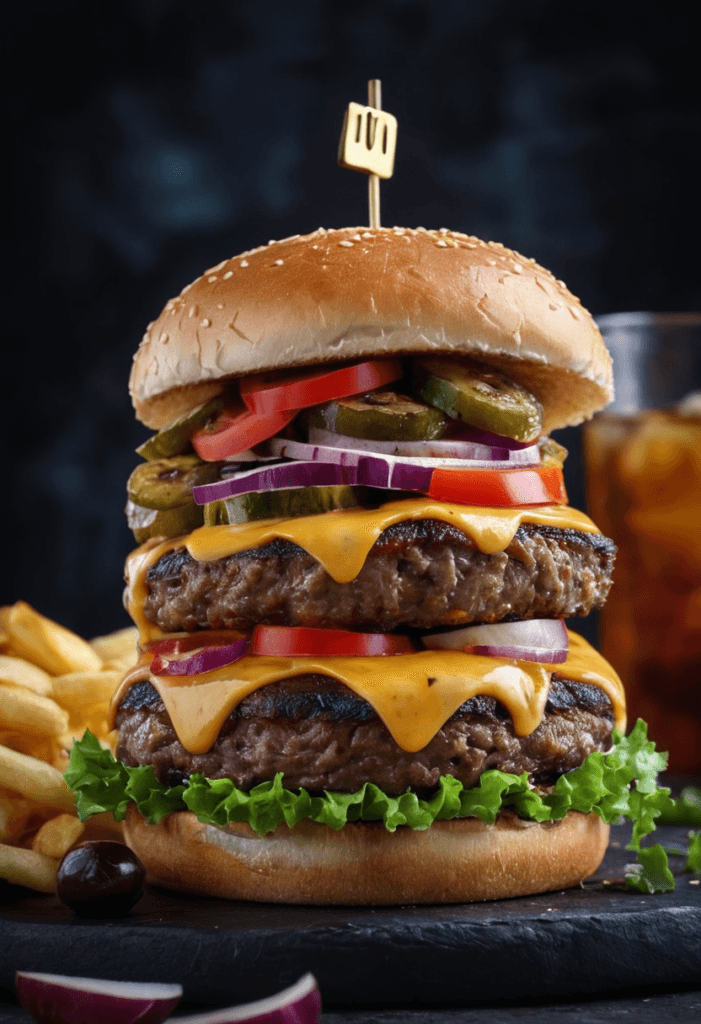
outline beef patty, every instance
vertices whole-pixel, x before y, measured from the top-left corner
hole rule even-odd
[[[166,632],[225,628],[247,630],[261,623],[278,625],[360,629],[384,632],[399,628],[429,628],[473,622],[495,622],[510,618],[554,618],[585,615],[605,602],[611,583],[616,546],[603,535],[529,524],[522,525],[505,551],[484,555],[464,533],[440,520],[414,520],[397,524],[384,531],[373,546],[359,575],[352,582],[338,585],[312,556],[294,543],[281,539],[212,562],[197,562],[183,546],[163,555],[148,571],[144,615]]]
[[[475,785],[483,771],[493,768],[517,774],[527,771],[535,785],[551,785],[559,775],[580,765],[590,752],[609,748],[613,725],[613,709],[606,694],[597,687],[553,676],[543,718],[537,729],[526,737],[516,737],[509,711],[492,697],[479,696],[466,701],[422,750],[410,754],[399,747],[371,706],[340,682],[322,675],[308,674],[266,685],[244,698],[227,719],[213,747],[204,754],[191,754],[180,745],[160,696],[149,682],[136,683],[127,693],[118,710],[116,725],[120,733],[116,756],[129,766],[152,764],[157,778],[167,785],[177,785],[196,772],[211,778],[228,778],[245,791],[282,771],[287,788],[354,792],[369,780],[390,795],[399,795],[410,789],[427,795],[443,775],[455,776],[468,788]]]

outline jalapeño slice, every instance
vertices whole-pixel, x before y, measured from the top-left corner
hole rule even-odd
[[[532,442],[540,435],[544,410],[537,399],[525,388],[515,383],[499,371],[473,361],[456,361],[441,359],[418,359],[414,365],[415,392],[427,402],[454,418],[484,430],[512,438],[521,442]]]
[[[407,396],[385,390],[328,402],[310,411],[306,417],[309,426],[313,426],[344,435],[368,440],[389,441],[412,441],[435,440],[444,435],[450,423],[450,418],[436,408]]]
[[[239,524],[259,520],[278,518],[290,518],[320,514],[335,510],[379,503],[374,500],[374,492],[372,488],[344,485],[314,486],[243,494],[209,503],[204,506],[205,525]]]

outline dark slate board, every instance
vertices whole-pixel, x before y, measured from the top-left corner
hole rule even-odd
[[[678,887],[674,893],[651,896],[612,890],[601,885],[603,878],[620,878],[630,856],[623,848],[628,836],[625,828],[616,828],[602,870],[583,888],[484,904],[387,908],[291,907],[200,899],[151,888],[129,917],[107,922],[79,921],[53,897],[12,890],[10,901],[0,908],[0,989],[11,990],[15,968],[138,981],[182,982],[187,1001],[221,1006],[261,997],[290,984],[309,969],[317,976],[326,1007],[476,1005],[498,1001],[548,1001],[617,993],[646,986],[685,987],[698,985],[701,974],[701,887],[681,871],[683,859],[673,858]],[[687,829],[664,827],[654,836],[666,845],[683,842]]]

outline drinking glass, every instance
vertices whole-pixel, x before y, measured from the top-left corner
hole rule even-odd
[[[600,317],[598,323],[613,358],[616,401],[584,427],[584,448],[588,505],[593,520],[618,546],[613,588],[599,619],[601,652],[616,667],[626,690],[630,724],[643,717],[658,748],[670,752],[670,769],[684,773],[701,773],[701,313],[621,313]]]

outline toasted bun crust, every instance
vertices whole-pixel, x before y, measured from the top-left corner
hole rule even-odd
[[[219,392],[222,380],[265,371],[392,354],[441,353],[474,355],[500,367],[531,390],[545,407],[544,430],[580,423],[613,398],[611,361],[595,322],[577,299],[550,272],[500,245],[446,230],[359,228],[315,232],[279,241],[222,262],[184,289],[148,328],[134,361],[129,387],[139,420],[158,430]]]
[[[126,841],[143,861],[150,881],[171,888],[201,895],[279,903],[357,905],[391,905],[413,903],[457,903],[520,896],[576,885],[598,869],[608,845],[609,827],[596,815],[571,812],[560,822],[544,824],[522,822],[513,812],[503,812],[493,826],[474,819],[458,819],[437,823],[423,832],[402,828],[390,834],[381,823],[352,823],[337,831],[306,820],[291,828],[283,825],[263,838],[241,822],[224,828],[201,824],[191,812],[175,812],[158,825],[147,825],[132,803],[125,822]]]

